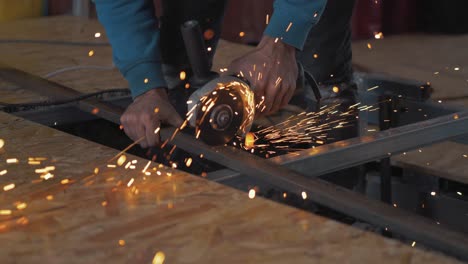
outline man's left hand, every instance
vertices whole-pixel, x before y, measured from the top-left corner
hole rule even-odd
[[[262,40],[254,50],[239,58],[234,60],[229,67],[229,72],[241,73],[250,83],[254,90],[256,97],[256,103],[261,102],[264,97],[264,105],[260,105],[256,112],[262,115],[267,115],[273,113],[288,104],[294,93],[298,72],[295,55],[295,48],[276,39],[267,36],[263,36]]]

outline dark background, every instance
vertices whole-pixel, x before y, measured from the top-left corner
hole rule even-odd
[[[354,39],[372,38],[376,32],[382,32],[385,36],[393,34],[399,34],[413,32],[455,34],[468,33],[468,0],[371,0],[357,0],[352,26]],[[230,0],[226,13],[223,31],[223,38],[236,42],[249,43],[256,43],[259,39],[265,26],[266,13],[271,15],[273,0]],[[71,13],[72,0],[48,0],[48,15],[58,15]],[[246,32],[243,38],[238,36],[241,31]],[[161,0],[154,0],[158,8]],[[95,17],[95,12],[91,9],[91,14]],[[161,9],[157,8],[159,13]]]

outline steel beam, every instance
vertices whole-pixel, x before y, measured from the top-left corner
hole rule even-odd
[[[309,177],[315,177],[380,159],[406,151],[420,147],[429,145],[455,137],[468,134],[468,111],[456,113],[432,119],[379,132],[372,135],[364,136],[341,141],[297,152],[276,157],[270,159],[273,163],[284,165],[300,173],[303,173]],[[209,175],[212,179],[217,180],[235,177],[241,174],[232,170],[222,170]]]

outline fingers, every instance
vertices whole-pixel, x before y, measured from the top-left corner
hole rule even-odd
[[[270,113],[274,113],[278,111],[283,105],[282,104],[283,99],[286,93],[290,90],[290,86],[288,84],[284,83],[279,87],[275,89],[277,89],[277,90],[273,105],[270,111]]]
[[[274,107],[278,91],[278,89],[281,89],[281,83],[277,80],[280,80],[279,76],[278,79],[274,80],[273,81],[270,77],[270,81],[266,84],[265,88],[265,105],[266,107],[264,113],[267,114],[271,113],[271,112]]]
[[[168,115],[165,116],[163,120],[165,122],[174,127],[178,128],[182,125],[183,121],[183,120],[179,115],[175,109],[171,106],[170,108],[171,108],[169,112],[168,110]]]
[[[145,133],[145,127],[141,124],[136,124],[135,129],[135,139],[132,140],[136,141],[140,140],[141,138],[146,136]],[[140,145],[143,148],[147,148],[149,145],[146,139],[146,138],[142,140],[141,139]]]
[[[285,106],[288,105],[288,104],[294,95],[295,89],[295,87],[290,87],[292,88],[288,89],[282,98],[280,109],[281,108]]]

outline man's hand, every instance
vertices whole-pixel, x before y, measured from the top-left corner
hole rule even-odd
[[[256,96],[256,102],[261,102],[263,95],[265,107],[261,106],[256,110],[262,114],[268,114],[276,112],[282,107],[288,104],[294,93],[298,72],[295,55],[295,48],[284,43],[267,36],[263,36],[262,40],[258,45],[255,50],[233,61],[229,67],[229,72],[241,73],[250,83],[254,89]]]
[[[137,141],[144,137],[139,144],[144,148],[154,146],[160,142],[160,136],[157,130],[163,121],[175,127],[179,127],[183,121],[169,101],[167,93],[165,89],[155,88],[135,98],[134,102],[127,108],[121,119],[121,123],[123,126],[125,132],[132,140]]]

